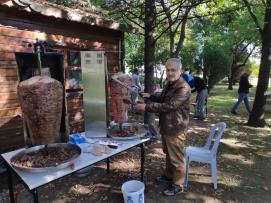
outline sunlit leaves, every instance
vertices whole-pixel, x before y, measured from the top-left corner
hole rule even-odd
[[[214,85],[220,81],[222,79],[228,74],[231,67],[231,62],[230,58],[220,47],[215,44],[210,44],[206,43],[204,47],[203,53],[204,69],[209,78],[208,85],[208,89],[212,89]]]

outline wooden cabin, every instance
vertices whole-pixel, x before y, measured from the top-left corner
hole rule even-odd
[[[15,57],[15,52],[24,53],[29,56],[35,52],[34,48],[36,41],[43,42],[48,53],[55,53],[64,56],[56,61],[62,67],[57,69],[62,78],[62,82],[65,88],[65,117],[63,126],[66,136],[72,132],[80,132],[84,131],[84,125],[83,102],[82,100],[83,90],[82,84],[80,84],[81,72],[80,64],[78,64],[78,53],[83,50],[98,51],[105,51],[107,56],[107,72],[109,76],[114,73],[120,70],[124,70],[124,32],[134,32],[134,30],[126,27],[114,21],[105,19],[98,16],[82,10],[68,8],[57,5],[30,0],[2,0],[0,3],[0,104],[0,153],[26,146],[26,134],[20,106],[17,95],[17,85],[23,76],[18,68],[18,59],[21,55]],[[108,99],[110,102],[110,91],[109,89]]]

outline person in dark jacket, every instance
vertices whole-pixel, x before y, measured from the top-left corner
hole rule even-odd
[[[181,77],[183,77],[188,84],[189,84],[191,88],[194,88],[194,76],[191,74],[190,73],[189,69],[187,68],[186,67],[181,75]]]
[[[137,104],[137,109],[143,111],[155,113],[159,113],[159,124],[162,141],[162,147],[163,151],[166,155],[166,165],[164,175],[157,177],[157,181],[171,181],[172,183],[168,189],[164,191],[164,194],[168,196],[172,196],[183,190],[183,185],[185,168],[184,155],[184,144],[187,132],[189,120],[190,100],[191,90],[189,85],[180,75],[182,70],[181,61],[176,58],[170,58],[165,64],[167,83],[161,93],[152,94],[146,93],[142,93],[143,97],[148,99],[152,102],[145,104]]]
[[[207,86],[204,82],[202,78],[195,76],[194,79],[194,90],[193,88],[192,93],[197,91],[198,96],[197,94],[196,105],[196,113],[195,117],[201,120],[205,119],[206,117],[206,109],[205,105],[207,97],[208,97],[208,93]]]
[[[238,100],[234,105],[231,110],[232,115],[233,114],[237,114],[236,110],[242,102],[243,101],[244,101],[247,112],[249,113],[251,112],[251,108],[249,104],[249,100],[248,98],[249,92],[249,88],[254,87],[249,83],[248,78],[249,75],[246,73],[244,73],[240,78],[239,82],[238,95]]]

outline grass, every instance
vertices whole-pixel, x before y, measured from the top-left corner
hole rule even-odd
[[[266,106],[265,117],[268,126],[264,128],[256,128],[247,126],[248,114],[243,103],[239,107],[237,111],[239,114],[235,116],[230,114],[230,110],[237,100],[237,93],[238,85],[234,86],[234,90],[228,90],[226,84],[219,84],[213,88],[208,97],[208,117],[207,121],[201,122],[191,120],[190,126],[189,141],[193,145],[200,146],[202,143],[202,132],[204,128],[208,129],[210,125],[222,121],[226,122],[227,126],[220,144],[218,154],[219,186],[214,197],[223,202],[270,202],[271,196],[268,192],[271,188],[269,172],[271,169],[271,135],[271,127],[267,127],[271,125],[271,106],[269,102]],[[201,168],[196,165],[192,168],[195,181],[191,183],[190,191],[202,193],[202,188],[197,187],[200,180],[196,175],[205,173]],[[249,99],[252,108],[256,89],[255,87],[250,90]],[[192,94],[192,100],[195,98],[196,94]],[[210,191],[209,196],[213,196]]]
[[[226,107],[230,109],[234,104],[237,100],[238,93],[237,92],[237,86],[235,86],[233,90],[228,90],[228,89],[227,85],[223,84],[219,84],[221,85],[216,85],[211,91],[209,96],[208,105],[213,108],[215,109],[226,108]],[[249,96],[251,107],[253,103],[250,101],[253,101],[255,93],[255,89],[252,89],[249,94]]]
[[[189,203],[202,202],[228,203],[239,202],[252,203],[256,202],[265,203],[271,202],[271,178],[270,174],[271,168],[271,128],[255,128],[246,126],[248,116],[243,103],[238,110],[239,115],[235,116],[231,115],[229,111],[233,104],[236,102],[237,86],[234,86],[234,90],[228,90],[226,84],[219,84],[210,92],[208,103],[208,117],[204,121],[193,119],[193,112],[191,112],[191,116],[187,138],[187,145],[200,146],[205,142],[209,132],[210,126],[218,122],[222,121],[226,122],[227,126],[220,143],[217,158],[218,180],[218,189],[214,191],[210,174],[210,166],[194,163],[190,165],[189,187],[187,192],[180,194],[175,197],[166,197],[161,193],[165,186],[156,183],[155,178],[160,174],[165,163],[165,156],[162,151],[161,147],[161,143],[154,143],[146,146],[145,157],[145,183],[148,190],[145,194],[145,202],[150,203],[154,202],[169,203],[185,202]],[[91,175],[79,180],[78,177],[71,176],[55,181],[49,185],[39,189],[39,195],[41,202],[56,202],[60,203],[69,202],[104,202],[115,203],[123,201],[120,190],[121,184],[129,179],[139,178],[140,159],[139,148],[134,148],[133,151],[126,152],[110,159],[110,164],[111,172],[107,174],[105,172],[106,165],[103,161],[94,167]],[[7,182],[0,177],[0,195],[4,198],[5,203],[8,198],[8,187]],[[90,193],[86,194],[75,193],[71,188],[78,188],[78,186],[89,188],[94,188]],[[266,119],[271,125],[271,105],[267,105]],[[132,115],[133,118],[140,122],[144,121],[142,115]],[[255,88],[252,88],[250,95],[251,106],[255,93]],[[192,100],[195,99],[196,93],[192,94]]]
[[[237,91],[238,87],[238,85],[234,86],[232,90],[228,90],[227,84],[219,84],[214,87],[211,91],[208,97],[208,108],[211,108],[215,110],[219,110],[219,109],[226,113],[230,113],[230,110],[237,100],[238,95]],[[271,107],[270,103],[268,103],[265,108],[266,108],[265,115],[266,122],[271,125]],[[256,88],[255,87],[250,89],[249,98],[251,108],[252,106],[253,108],[253,103],[255,95]],[[243,102],[239,107],[237,111],[242,115],[248,115]],[[267,90],[271,91],[271,87]]]

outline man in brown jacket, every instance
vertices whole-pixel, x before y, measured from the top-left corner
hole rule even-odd
[[[143,97],[148,99],[153,102],[146,104],[137,104],[137,109],[143,111],[155,113],[159,113],[159,120],[160,132],[162,136],[162,147],[163,151],[166,155],[166,165],[164,174],[156,179],[159,181],[173,181],[171,187],[164,191],[164,194],[168,196],[172,196],[183,190],[184,172],[185,168],[184,155],[184,143],[187,131],[189,120],[189,111],[191,90],[187,82],[181,77],[182,68],[181,61],[176,58],[171,58],[166,61],[165,65],[167,80],[165,87],[160,94],[141,93]]]

